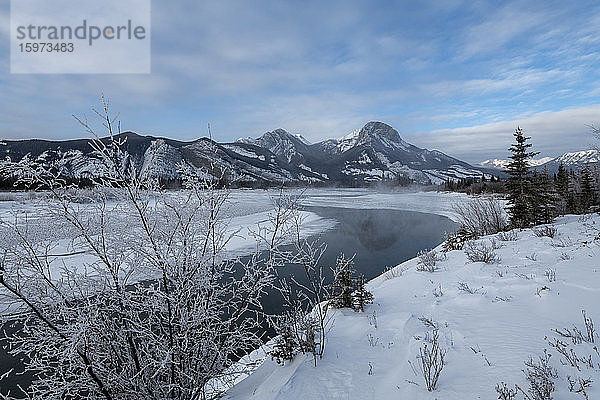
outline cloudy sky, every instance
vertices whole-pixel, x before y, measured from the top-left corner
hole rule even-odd
[[[587,125],[600,122],[600,5],[596,0],[511,2],[446,0],[422,1],[241,1],[152,0],[152,74],[136,75],[10,75],[9,41],[10,12],[8,0],[0,0],[0,139],[39,138],[65,139],[86,136],[70,115],[85,112],[97,104],[101,91],[112,99],[113,109],[120,111],[123,129],[189,141],[205,135],[208,122],[216,139],[225,142],[243,136],[256,136],[278,127],[301,133],[311,141],[342,136],[374,119],[394,125],[404,139],[421,147],[436,148],[470,162],[505,157],[515,126],[520,125],[532,139],[535,149],[547,156],[589,148],[593,141]]]

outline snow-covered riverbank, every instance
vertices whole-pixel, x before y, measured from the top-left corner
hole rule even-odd
[[[494,386],[503,380],[510,388],[515,382],[527,392],[528,384],[523,373],[524,363],[530,356],[536,361],[546,348],[552,355],[549,363],[558,370],[554,399],[584,398],[581,393],[569,392],[568,376],[573,380],[590,378],[593,382],[585,389],[590,400],[600,396],[600,356],[589,343],[574,344],[554,331],[577,328],[585,333],[582,310],[595,321],[600,321],[600,240],[594,240],[600,230],[600,216],[570,216],[559,218],[555,224],[557,232],[554,238],[537,236],[532,230],[515,231],[518,240],[504,241],[497,235],[482,238],[479,242],[494,243],[498,260],[490,264],[469,261],[463,250],[448,251],[446,260],[438,261],[439,270],[433,273],[416,271],[418,259],[409,260],[370,282],[369,287],[376,299],[362,314],[338,309],[333,319],[324,357],[314,368],[312,357],[301,355],[283,367],[272,361],[259,349],[246,359],[264,363],[251,375],[228,392],[226,399],[392,399],[498,399]],[[431,335],[434,326],[438,329],[442,348],[447,350],[446,365],[441,374],[437,390],[428,393],[421,376],[417,373],[419,351]],[[556,339],[566,343],[581,359],[575,367],[548,342],[556,343]]]

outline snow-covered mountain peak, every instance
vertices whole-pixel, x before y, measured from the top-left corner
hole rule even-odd
[[[306,148],[307,144],[305,139],[300,136],[291,134],[283,129],[279,128],[273,131],[267,132],[253,142],[256,145],[272,151],[276,155],[283,157],[290,163],[299,153],[299,148]]]
[[[359,137],[366,138],[364,137],[383,139],[394,142],[400,143],[402,140],[398,132],[394,128],[389,125],[382,122],[376,121],[369,122],[360,130]]]
[[[358,136],[361,130],[362,129],[356,129],[346,135],[341,137],[337,139],[328,139],[331,140],[336,140],[339,142],[346,140],[352,140],[357,138]]]
[[[304,141],[297,136],[292,134],[281,128],[279,128],[265,133],[259,138],[254,143],[263,147],[269,148],[283,142],[302,143],[304,144]]]
[[[479,163],[478,165],[483,167],[497,169],[502,170],[507,168],[511,160],[501,159],[489,159]],[[554,160],[552,157],[541,157],[543,158],[527,160],[530,167],[536,167],[544,164]]]
[[[297,134],[294,134],[294,138],[295,136],[298,140],[307,145],[311,145],[312,144],[309,140],[304,137],[299,133],[295,133]]]
[[[340,139],[338,139],[338,146],[340,153],[359,145],[381,145],[386,148],[396,149],[395,148],[407,149],[410,145],[402,140],[398,132],[390,126],[382,122],[376,121],[369,122],[360,129],[353,131],[347,135]]]
[[[558,164],[563,163],[566,167],[573,164],[592,163],[596,163],[600,162],[600,150],[586,150],[582,151],[565,153],[555,159]]]

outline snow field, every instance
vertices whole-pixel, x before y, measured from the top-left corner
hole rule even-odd
[[[495,245],[500,262],[492,264],[469,261],[462,250],[449,251],[445,260],[438,262],[439,270],[433,273],[416,271],[418,259],[412,259],[371,281],[368,286],[376,298],[363,314],[344,309],[335,311],[327,342],[324,358],[314,368],[312,356],[300,355],[282,368],[259,350],[249,357],[266,359],[256,371],[229,391],[227,399],[473,399],[497,399],[495,386],[502,381],[512,387],[516,383],[527,392],[528,384],[523,373],[524,363],[530,356],[536,361],[546,348],[552,355],[550,363],[557,371],[555,399],[583,399],[582,393],[570,393],[566,375],[594,381],[586,391],[590,399],[600,396],[600,356],[590,343],[572,344],[571,340],[560,337],[553,329],[577,328],[585,333],[582,310],[600,326],[600,242],[591,240],[600,232],[600,216],[566,216],[556,220],[557,233],[554,238],[536,236],[530,229],[517,232],[518,241],[500,241],[497,234],[479,239]],[[418,371],[418,352],[431,337],[434,327],[438,330],[442,349],[447,350],[446,363],[435,391],[428,392]],[[579,371],[547,343],[557,338],[562,340],[582,358],[591,356],[593,369],[579,361]],[[472,292],[459,289],[461,283]],[[555,279],[547,271],[555,271]]]

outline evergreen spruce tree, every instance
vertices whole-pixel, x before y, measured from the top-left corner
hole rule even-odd
[[[535,225],[542,223],[542,211],[544,196],[542,185],[542,177],[538,172],[534,170],[528,179],[528,189],[526,193],[526,201],[528,213],[529,223]]]
[[[585,165],[587,166],[581,171],[580,176],[581,198],[581,211],[584,213],[590,212],[591,208],[596,204],[595,184],[591,169],[589,165]]]
[[[354,302],[353,307],[355,311],[359,312],[364,312],[364,305],[372,303],[373,299],[372,293],[365,289],[365,280],[364,275],[361,274],[357,279],[356,277],[355,285],[356,289],[353,294],[353,298]]]
[[[559,207],[561,203],[561,199],[557,192],[553,183],[548,174],[546,167],[544,169],[538,176],[538,179],[536,183],[538,195],[537,201],[540,214],[538,219],[536,220],[536,224],[546,224],[551,223],[558,214]]]
[[[278,364],[284,365],[285,361],[289,361],[293,359],[300,345],[297,337],[294,331],[294,327],[293,320],[292,320],[286,316],[280,320],[276,329],[278,336],[272,349],[269,354]]]
[[[330,287],[330,303],[333,307],[340,308],[346,308],[344,307],[352,308],[354,303],[353,298],[354,286],[353,275],[355,271],[353,265],[352,259],[347,259],[342,255],[337,259],[336,266],[333,271],[334,273],[334,280]]]
[[[558,213],[563,215],[569,212],[568,206],[569,198],[569,175],[567,170],[561,162],[558,167],[558,170],[554,180],[554,185],[556,192],[559,197],[559,201],[557,207]]]
[[[580,213],[580,198],[579,181],[577,176],[573,170],[569,170],[568,191],[568,202],[567,204],[568,212],[572,214],[576,214]]]
[[[522,129],[519,126],[514,132],[515,142],[509,149],[513,153],[509,158],[512,160],[507,167],[507,171],[510,176],[508,180],[507,187],[509,203],[509,212],[511,224],[516,227],[525,227],[530,226],[533,221],[532,214],[532,200],[530,174],[528,160],[539,153],[527,151],[532,145],[526,141],[531,138],[523,135]]]

